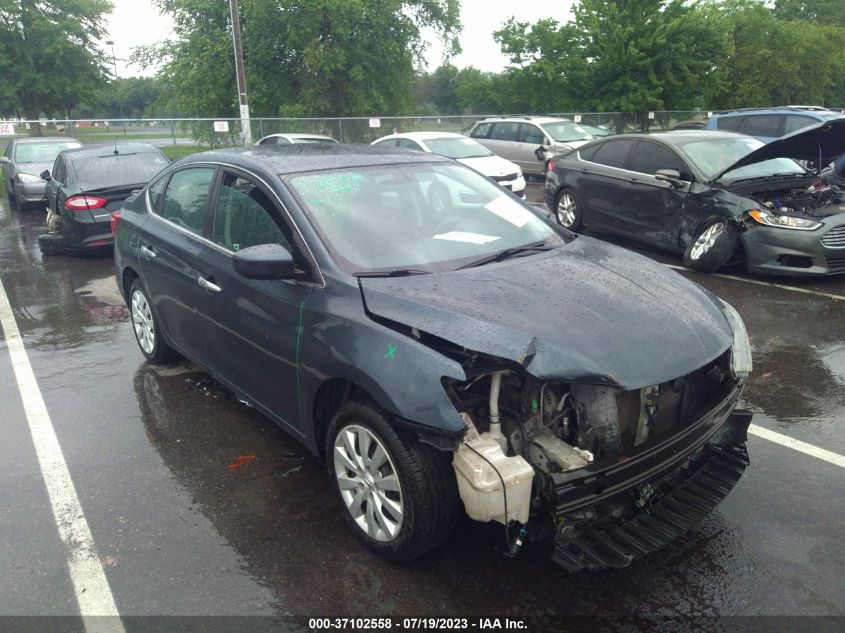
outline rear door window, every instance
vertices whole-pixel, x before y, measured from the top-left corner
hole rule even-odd
[[[718,130],[737,131],[742,122],[743,118],[742,116],[725,116],[717,118],[716,123]]]
[[[491,140],[512,141],[516,141],[518,132],[519,124],[515,122],[501,122],[493,124],[493,128],[490,137]]]
[[[395,148],[399,139],[391,138],[383,140],[372,143],[375,146]]]
[[[633,139],[615,139],[604,143],[598,148],[593,156],[593,162],[616,168],[626,168],[628,155],[634,143]]]
[[[409,139],[400,138],[397,143],[400,148],[418,151],[423,151],[421,146],[415,142]]]
[[[160,215],[175,224],[198,235],[202,235],[205,218],[205,213],[209,192],[215,173],[215,169],[208,167],[190,168],[175,172],[171,177],[166,189]]]
[[[745,117],[738,131],[752,136],[777,137],[781,135],[781,128],[783,117],[782,115],[750,115]]]

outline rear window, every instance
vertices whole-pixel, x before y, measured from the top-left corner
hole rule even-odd
[[[15,153],[14,162],[21,163],[53,162],[62,150],[80,148],[81,144],[77,142],[70,141],[64,142],[52,143],[24,143],[17,146]]]
[[[110,155],[86,158],[76,158],[71,164],[71,168],[79,184],[87,189],[136,184],[145,184],[162,169],[169,164],[169,160],[160,152],[146,152],[142,153]]]
[[[445,137],[445,138],[426,139],[425,143],[433,153],[454,159],[481,157],[491,156],[493,154],[489,150],[474,140],[467,138]]]
[[[633,144],[633,140],[629,139],[619,139],[606,142],[599,146],[592,160],[597,163],[612,167],[621,168],[625,168],[628,155]]]

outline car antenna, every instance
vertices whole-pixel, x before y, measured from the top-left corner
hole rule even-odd
[[[115,143],[114,146],[113,154],[115,155],[119,155],[117,138],[114,142]]]

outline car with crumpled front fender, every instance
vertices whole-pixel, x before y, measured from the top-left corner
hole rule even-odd
[[[501,524],[512,554],[528,539],[553,540],[556,561],[569,570],[622,566],[657,549],[696,525],[732,489],[748,463],[745,434],[752,414],[735,408],[751,366],[750,343],[741,318],[730,305],[654,261],[558,227],[536,210],[467,166],[435,155],[364,146],[249,147],[205,152],[173,163],[124,206],[116,222],[115,271],[141,352],[153,364],[184,355],[297,438],[325,461],[341,513],[361,543],[392,560],[414,560],[447,538],[460,513]],[[427,193],[432,186],[446,186],[456,204],[447,210],[430,206]]]
[[[744,264],[749,272],[796,276],[815,276],[845,273],[845,188],[820,182],[817,172],[806,167],[806,162],[825,165],[845,151],[845,117],[806,128],[767,144],[746,135],[715,131],[677,131],[643,135],[626,135],[596,141],[554,158],[545,185],[545,201],[561,225],[575,231],[587,230],[618,236],[682,255],[686,265],[704,272],[714,272],[724,266]]]

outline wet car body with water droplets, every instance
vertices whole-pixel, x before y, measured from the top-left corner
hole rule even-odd
[[[527,537],[553,541],[556,561],[569,570],[622,566],[677,537],[711,511],[735,484],[748,462],[744,437],[751,415],[734,409],[752,363],[744,323],[733,308],[684,278],[645,258],[557,227],[534,209],[466,167],[441,157],[362,146],[251,148],[203,153],[173,164],[122,210],[116,233],[115,261],[117,281],[129,306],[139,347],[151,362],[164,362],[181,352],[325,458],[343,515],[356,536],[376,553],[394,560],[412,560],[446,539],[462,507],[473,520],[502,522],[514,553]],[[432,211],[425,193],[435,183],[449,188],[455,207]]]

